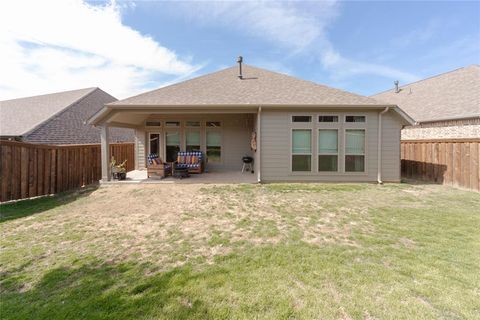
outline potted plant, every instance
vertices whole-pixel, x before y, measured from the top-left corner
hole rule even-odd
[[[112,157],[110,165],[111,165],[111,170],[113,179],[124,180],[126,179],[126,164],[127,160],[123,161],[121,164],[117,164],[115,159]]]

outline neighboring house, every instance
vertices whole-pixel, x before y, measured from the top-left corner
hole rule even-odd
[[[413,120],[395,105],[382,103],[373,99],[243,64],[243,68],[233,67],[108,104],[88,121],[102,128],[102,178],[109,180],[108,149],[105,142],[109,134],[109,127],[123,127],[134,128],[136,133],[136,169],[145,169],[148,155],[157,152],[165,161],[173,161],[178,150],[200,150],[206,153],[208,171],[241,171],[243,155],[254,156],[256,174],[259,181],[400,181],[400,131],[404,125],[413,125]]]
[[[82,89],[9,100],[0,101],[0,138],[4,139],[45,144],[85,144],[100,143],[100,130],[86,123],[88,119],[102,108],[104,104],[118,100],[99,88]],[[134,140],[133,129],[113,129],[111,136],[111,142],[125,142]]]
[[[409,84],[398,87],[372,96],[372,98],[398,105],[416,121],[418,125],[406,127],[402,132],[402,140],[427,139],[447,139],[470,138],[480,138],[480,65],[471,65]]]

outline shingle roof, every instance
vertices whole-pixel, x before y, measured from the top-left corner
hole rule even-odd
[[[243,64],[243,80],[238,79],[238,66],[229,68],[145,93],[109,104],[111,106],[147,106],[160,105],[168,106],[243,105],[368,105],[386,105],[371,98],[347,92],[282,74]]]
[[[83,89],[62,92],[9,100],[0,101],[0,136],[20,136],[24,135],[63,110],[92,92],[98,88],[87,88]]]
[[[396,94],[394,89],[371,96],[376,99],[397,105],[410,115],[418,122],[425,122],[464,118],[475,117],[480,117],[480,65],[471,65],[413,83],[405,85],[400,87],[400,92]]]

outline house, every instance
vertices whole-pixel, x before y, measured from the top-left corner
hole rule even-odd
[[[239,171],[242,166],[242,157],[246,155],[252,156],[258,181],[266,182],[285,181],[400,181],[400,131],[404,125],[413,125],[413,120],[396,105],[381,103],[371,98],[354,94],[248,65],[244,65],[240,62],[239,66],[229,68],[108,104],[88,121],[92,124],[102,128],[102,178],[109,180],[108,153],[107,143],[111,127],[135,128],[136,169],[145,169],[148,154],[157,153],[166,161],[174,161],[179,150],[201,150],[206,154],[208,171],[212,172]]]
[[[422,80],[402,86],[392,89],[372,96],[372,98],[398,105],[418,123],[413,126],[408,126],[402,130],[402,140],[480,138],[480,65],[471,65]]]
[[[118,100],[99,88],[87,88],[85,89],[75,90],[29,97],[10,100],[0,101],[0,139],[12,140],[44,144],[87,144],[100,143],[100,129],[88,125],[86,120],[102,108],[104,104]],[[133,129],[114,128],[110,137],[112,142],[134,141]]]

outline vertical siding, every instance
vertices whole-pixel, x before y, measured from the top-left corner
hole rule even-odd
[[[278,111],[263,111],[261,121],[262,131],[261,138],[262,158],[261,156],[262,181],[274,181],[377,181],[377,146],[378,111],[352,112],[341,112],[332,110],[331,114],[340,115],[341,126],[339,130],[339,173],[317,173],[317,136],[316,131],[321,125],[314,122],[311,127],[313,127],[312,172],[306,173],[296,173],[290,171],[290,144],[292,124],[290,118],[292,112]],[[366,173],[343,173],[344,154],[343,149],[344,129],[349,128],[354,128],[357,124],[343,123],[343,117],[348,114],[359,114],[367,116],[367,121],[365,125],[366,133]],[[387,165],[383,171],[385,181],[398,181],[400,169],[400,119],[395,116],[392,111],[384,115],[384,140],[388,144],[382,150],[383,162]],[[306,110],[302,113],[311,115],[315,118],[318,113]],[[295,111],[295,114],[301,114],[303,111]]]

